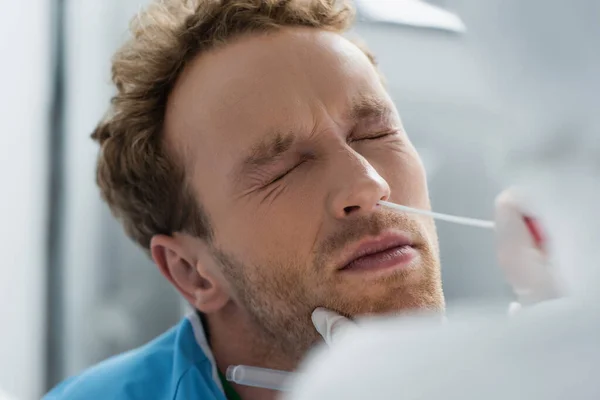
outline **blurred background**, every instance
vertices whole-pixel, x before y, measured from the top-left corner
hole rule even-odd
[[[183,303],[149,260],[127,237],[100,199],[94,177],[97,148],[88,136],[107,108],[113,90],[110,84],[110,57],[127,36],[128,21],[146,2],[141,0],[0,0],[0,42],[2,89],[0,107],[2,132],[0,150],[1,209],[4,218],[0,235],[0,254],[5,255],[0,272],[0,387],[20,399],[35,399],[61,380],[102,359],[144,343],[177,322],[184,313]],[[358,1],[359,21],[353,32],[368,44],[377,57],[410,136],[422,156],[427,169],[433,206],[436,211],[479,218],[492,219],[494,197],[506,185],[495,166],[493,150],[507,124],[485,76],[483,67],[468,46],[469,31],[449,0],[424,2],[399,0],[381,1]],[[509,296],[494,259],[493,237],[491,233],[439,223],[445,293],[450,305],[464,300],[483,299],[505,302]]]

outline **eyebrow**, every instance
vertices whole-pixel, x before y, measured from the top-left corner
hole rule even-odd
[[[377,118],[388,118],[393,116],[394,112],[387,101],[378,97],[368,96],[361,96],[355,100],[346,116],[347,120],[359,121],[364,119]]]
[[[285,134],[279,131],[277,131],[270,135],[265,139],[259,142],[252,147],[247,157],[243,161],[241,165],[242,172],[244,171],[267,165],[290,149],[294,142],[294,134]]]
[[[270,164],[279,157],[291,149],[295,141],[295,136],[292,132],[286,133],[282,131],[275,131],[265,139],[259,142],[252,147],[248,155],[242,162],[237,170],[238,177],[242,176],[248,172]],[[360,96],[353,102],[345,116],[347,120],[358,121],[373,118],[389,118],[393,116],[394,112],[387,101],[378,97],[368,96]]]

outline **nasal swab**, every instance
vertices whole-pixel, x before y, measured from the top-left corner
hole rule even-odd
[[[494,229],[496,224],[492,221],[449,215],[425,210],[417,209],[385,201],[379,201],[379,204],[395,210],[423,215],[432,217],[432,218],[469,226],[477,227],[487,229]]]
[[[229,366],[226,371],[226,380],[242,385],[269,389],[281,391],[287,391],[291,390],[291,379],[297,374],[284,371],[263,368],[241,365]]]

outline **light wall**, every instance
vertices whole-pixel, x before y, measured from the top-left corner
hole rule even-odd
[[[1,87],[0,104],[0,211],[2,215],[0,233],[0,252],[2,259],[0,270],[0,388],[20,399],[32,399],[39,398],[43,389],[45,294],[45,239],[47,192],[47,147],[50,91],[51,17],[49,0],[32,0],[26,1],[0,0],[0,52],[2,59],[0,66]]]

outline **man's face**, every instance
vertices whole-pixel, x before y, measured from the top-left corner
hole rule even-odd
[[[350,316],[418,308],[436,310],[443,308],[437,241],[434,224],[430,219],[393,213],[376,204],[382,199],[422,209],[430,208],[424,170],[419,158],[402,127],[400,119],[371,62],[356,46],[337,34],[311,29],[287,29],[269,34],[242,38],[195,60],[181,76],[169,102],[166,121],[169,138],[181,150],[194,191],[210,219],[215,235],[212,248],[232,289],[231,299],[270,337],[291,351],[306,349],[317,337],[309,319],[312,311],[320,305]]]

